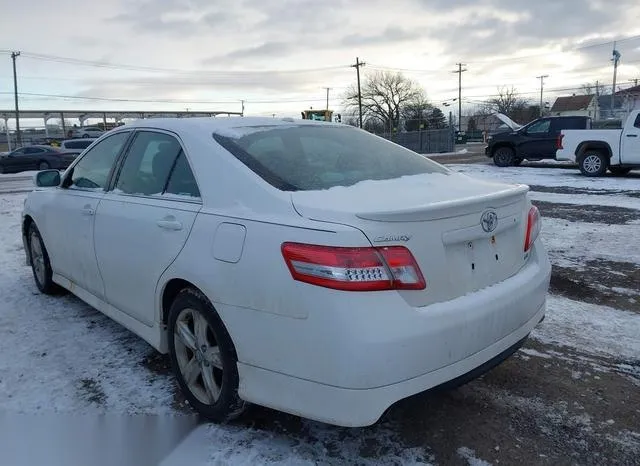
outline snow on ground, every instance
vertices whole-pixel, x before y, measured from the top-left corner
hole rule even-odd
[[[595,205],[611,207],[619,207],[640,210],[640,198],[628,196],[621,194],[574,194],[554,193],[535,191],[530,191],[529,195],[532,200],[557,203],[561,203],[579,205]],[[640,190],[640,183],[638,183],[638,190]]]
[[[32,179],[35,174],[39,172],[37,171],[23,171],[23,172],[12,174],[0,174],[0,180],[22,179]]]
[[[423,154],[428,158],[434,158],[446,156],[461,155],[467,154],[469,150],[465,149],[463,149],[453,152],[437,153],[433,153]]]
[[[534,330],[532,336],[541,342],[578,349],[582,352],[599,356],[607,356],[617,358],[640,359],[640,318],[637,314],[607,307],[590,304],[552,295],[548,299],[548,307],[545,321]]]
[[[640,264],[640,247],[628,247],[637,243],[640,236],[639,228],[636,224],[608,225],[597,223],[575,222],[556,218],[544,217],[542,221],[542,234],[543,242],[549,253],[553,264],[563,266],[570,266],[582,265],[585,261],[597,258],[620,262],[630,262]]]
[[[170,413],[172,398],[171,385],[167,377],[156,376],[139,367],[141,360],[151,351],[151,347],[138,337],[70,295],[59,297],[48,297],[40,294],[34,283],[30,268],[25,266],[21,239],[20,216],[24,195],[3,195],[0,200],[0,328],[0,410],[9,412],[72,411],[89,411],[133,413]]]
[[[618,191],[624,190],[635,191],[640,190],[640,185],[637,178],[619,177],[588,178],[582,175],[577,168],[573,169],[519,167],[501,168],[488,164],[457,164],[448,166],[452,169],[473,176],[493,181],[502,181],[512,183],[553,187],[566,186],[591,190],[597,193],[599,190]]]
[[[467,461],[468,466],[492,466],[491,463],[485,461],[480,459],[476,458],[475,451],[466,447],[460,447],[457,451],[458,455],[463,458]]]

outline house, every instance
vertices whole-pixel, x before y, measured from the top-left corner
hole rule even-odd
[[[594,94],[588,95],[575,95],[564,97],[558,97],[555,101],[549,113],[554,116],[586,116],[595,118],[598,111],[598,100]]]

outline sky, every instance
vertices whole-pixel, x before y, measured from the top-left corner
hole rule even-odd
[[[545,101],[553,102],[554,96],[578,93],[582,83],[599,81],[611,86],[613,71],[611,60],[613,40],[619,40],[617,48],[622,55],[618,72],[618,85],[623,88],[640,76],[640,2],[634,0],[352,0],[113,0],[98,2],[27,0],[0,0],[0,110],[13,108],[12,50],[22,52],[17,61],[21,109],[241,111],[243,99],[246,115],[298,116],[303,108],[324,108],[328,86],[331,108],[339,111],[346,88],[356,82],[355,59],[363,60],[362,79],[379,70],[400,71],[423,87],[429,99],[439,107],[458,96],[456,63],[466,64],[462,78],[464,111],[496,94],[499,86],[513,86],[525,97],[539,101],[540,75],[545,75]]]

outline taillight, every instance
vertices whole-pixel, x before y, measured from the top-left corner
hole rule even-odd
[[[283,243],[282,254],[294,279],[303,282],[319,286],[346,291],[416,290],[420,290],[426,287],[424,278],[411,252],[403,246],[396,246],[380,248],[366,247],[335,247],[294,243]]]
[[[540,232],[541,228],[541,224],[540,215],[536,206],[532,206],[528,213],[527,224],[524,247],[524,252],[529,251],[532,246],[537,238]]]
[[[563,140],[564,136],[563,134],[559,134],[557,137],[556,142],[556,149],[560,150],[563,149]]]

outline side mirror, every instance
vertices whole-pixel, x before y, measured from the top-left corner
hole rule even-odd
[[[61,181],[61,177],[59,171],[51,169],[53,170],[46,170],[38,172],[35,176],[35,185],[38,187],[54,187],[59,186]]]

